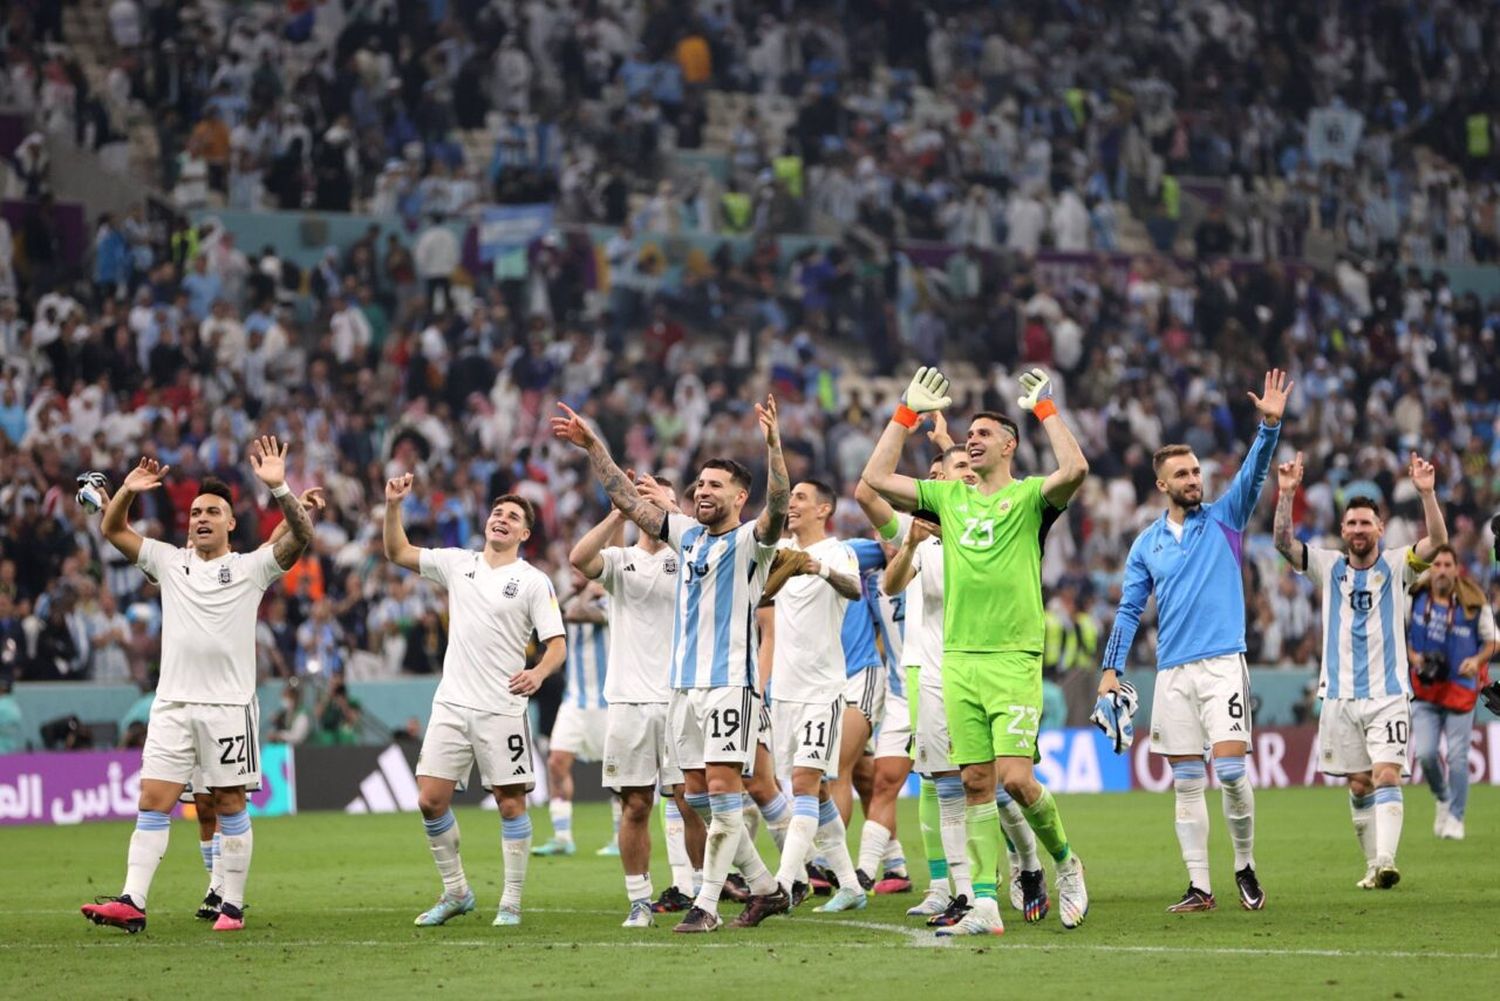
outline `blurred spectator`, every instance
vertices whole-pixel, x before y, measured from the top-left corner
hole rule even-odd
[[[270,728],[266,738],[269,742],[296,745],[304,743],[312,733],[312,715],[302,704],[302,688],[293,678],[283,686],[281,694],[281,707],[270,721]]]

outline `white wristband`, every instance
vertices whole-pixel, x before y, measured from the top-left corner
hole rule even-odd
[[[292,492],[290,487],[284,482],[270,491],[272,498],[278,499],[287,496]]]
[[[830,578],[831,571],[829,565],[825,562],[819,564],[819,568],[818,575],[825,580]]]

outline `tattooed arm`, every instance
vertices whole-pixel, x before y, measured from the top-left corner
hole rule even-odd
[[[585,421],[566,405],[557,404],[568,416],[552,418],[551,424],[554,435],[586,451],[595,475],[616,508],[650,537],[661,539],[667,513],[642,497],[628,476],[613,461],[607,448]]]
[[[757,539],[764,545],[775,545],[781,536],[785,523],[790,494],[789,476],[785,463],[780,440],[777,410],[774,398],[768,395],[766,405],[756,404],[755,408],[768,448],[768,481],[766,507],[756,522],[755,533]]]
[[[278,566],[284,570],[291,569],[312,540],[313,529],[311,519],[300,498],[288,490],[276,499],[289,527],[289,534],[276,541],[271,548]],[[274,436],[266,436],[257,440],[251,450],[250,460],[257,478],[274,493],[285,486],[285,458],[289,445],[279,443]]]
[[[1292,512],[1296,491],[1303,477],[1303,455],[1298,451],[1294,460],[1278,465],[1278,482],[1279,492],[1273,526],[1273,537],[1276,548],[1293,567],[1302,570],[1306,569],[1306,545],[1293,536]]]

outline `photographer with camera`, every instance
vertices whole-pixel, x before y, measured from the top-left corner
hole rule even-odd
[[[1427,782],[1438,802],[1433,831],[1438,838],[1462,840],[1469,779],[1468,754],[1479,690],[1487,683],[1488,663],[1497,650],[1495,619],[1480,585],[1460,575],[1454,549],[1445,545],[1437,549],[1426,577],[1415,587],[1409,641],[1412,689],[1412,741]],[[1446,735],[1448,775],[1445,779],[1439,753],[1439,735]]]

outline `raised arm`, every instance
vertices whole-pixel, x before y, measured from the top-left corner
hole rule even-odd
[[[1099,693],[1103,694],[1119,689],[1119,675],[1123,670],[1152,586],[1150,575],[1143,558],[1138,554],[1138,544],[1131,549],[1125,568],[1121,599],[1114,624],[1105,649]]]
[[[951,405],[953,399],[948,394],[949,382],[938,369],[925,367],[919,369],[906,390],[903,403],[899,406],[881,436],[862,474],[862,481],[899,510],[914,510],[918,502],[916,480],[896,472],[908,436],[917,426],[923,414],[940,411]]]
[[[1061,510],[1066,507],[1071,498],[1087,477],[1089,466],[1076,439],[1061,417],[1055,404],[1053,381],[1044,369],[1035,368],[1019,377],[1019,383],[1025,394],[1018,400],[1020,406],[1034,415],[1042,423],[1059,468],[1045,478],[1042,487],[1043,496],[1053,508]]]
[[[1299,450],[1294,460],[1278,465],[1278,486],[1279,492],[1273,527],[1273,537],[1276,548],[1295,569],[1305,572],[1307,565],[1305,544],[1293,536],[1292,512],[1296,492],[1303,478],[1303,455]]]
[[[1412,452],[1409,473],[1421,497],[1427,534],[1415,544],[1413,553],[1421,563],[1429,563],[1438,548],[1448,543],[1448,532],[1441,504],[1437,498],[1435,490],[1435,469],[1433,464]]]
[[[607,448],[585,421],[569,407],[559,401],[558,406],[568,416],[551,418],[551,426],[554,436],[584,450],[588,455],[592,469],[611,502],[629,519],[639,526],[641,531],[654,538],[661,538],[667,513],[642,497],[625,473],[612,461]]]
[[[407,473],[387,481],[385,493],[386,500],[383,527],[384,552],[387,559],[401,567],[414,572],[420,572],[420,549],[410,543],[403,525],[401,509],[404,499],[411,491],[414,475]]]
[[[768,477],[766,507],[755,523],[755,537],[764,545],[775,545],[780,538],[785,523],[790,494],[790,484],[781,445],[777,407],[773,396],[768,395],[765,405],[755,404],[755,410],[768,450]]]
[[[1265,374],[1263,395],[1258,396],[1252,392],[1247,393],[1263,419],[1243,463],[1233,479],[1223,499],[1231,519],[1237,528],[1242,529],[1247,525],[1256,505],[1273,457],[1288,396],[1294,384],[1282,370],[1273,370]]]
[[[887,568],[882,581],[882,590],[888,595],[894,596],[903,592],[915,576],[917,570],[916,549],[921,542],[937,534],[930,523],[920,519],[914,519],[906,536]]]
[[[609,545],[611,539],[627,520],[618,509],[612,508],[609,513],[574,545],[569,555],[570,564],[591,581],[599,579],[604,570],[603,550]]]
[[[136,494],[159,488],[170,466],[162,466],[154,459],[143,457],[137,466],[128,473],[118,491],[110,498],[102,516],[100,528],[105,538],[133,565],[138,560],[143,538],[130,527],[128,519],[129,509]]]
[[[277,564],[284,570],[291,569],[312,541],[313,528],[310,516],[300,500],[285,483],[285,458],[289,445],[279,443],[274,436],[263,436],[252,444],[250,459],[255,475],[270,491],[283,513],[285,521],[289,525],[288,534],[275,543],[272,551]]]
[[[326,501],[323,497],[323,487],[316,486],[303,491],[298,500],[311,516],[313,511],[322,511],[326,506]],[[290,532],[290,526],[288,522],[283,520],[274,527],[270,536],[260,548],[273,546]]]

